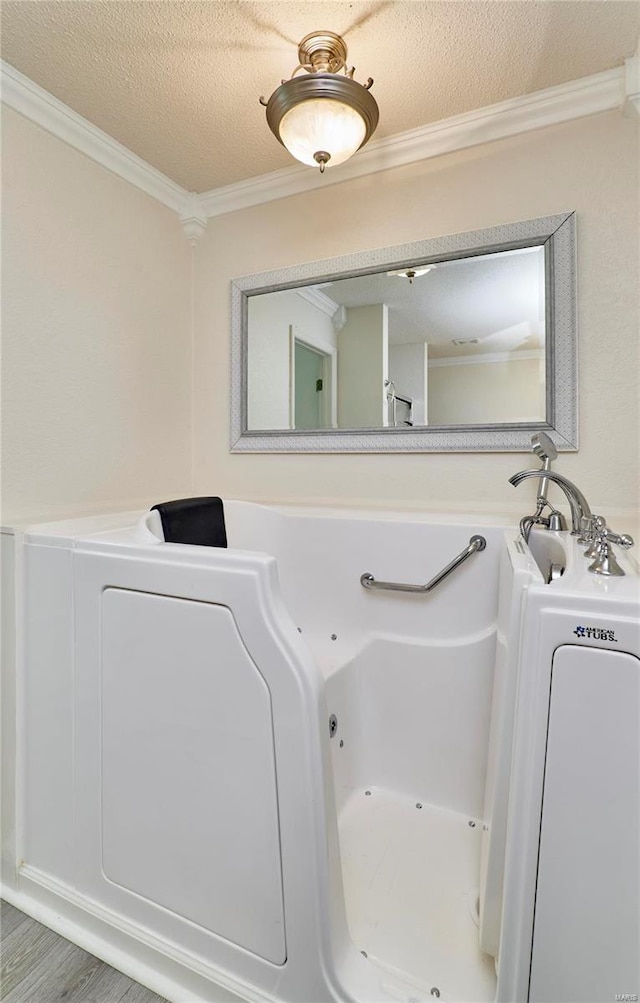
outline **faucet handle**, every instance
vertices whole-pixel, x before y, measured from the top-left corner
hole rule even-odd
[[[609,542],[614,543],[621,547],[622,549],[627,550],[634,546],[634,540],[629,534],[616,534],[610,531],[607,531],[606,538]]]
[[[608,532],[606,530],[596,538],[599,544],[598,550],[593,563],[589,565],[588,571],[597,575],[608,577],[620,577],[625,576],[625,572],[620,566],[612,550]]]
[[[607,527],[605,519],[599,516],[593,516],[591,520],[582,520],[581,525],[591,522],[590,526],[584,525],[579,542],[589,542],[589,546],[585,551],[585,557],[597,561],[598,557],[606,550],[608,556],[610,549],[609,544],[616,544],[624,550],[630,549],[634,544],[633,538],[627,534],[616,534]]]
[[[580,520],[580,534],[577,542],[590,545],[584,556],[591,557],[595,556],[596,551],[594,549],[597,544],[597,537],[607,530],[606,521],[602,516],[594,514],[588,516],[583,516]]]

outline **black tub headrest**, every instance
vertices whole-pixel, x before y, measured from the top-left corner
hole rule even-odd
[[[226,548],[227,542],[223,503],[220,497],[198,497],[171,501],[154,505],[151,510],[157,510],[160,514],[165,542],[177,543]]]

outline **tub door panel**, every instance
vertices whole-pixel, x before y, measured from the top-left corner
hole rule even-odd
[[[598,1003],[608,1000],[636,998],[640,988],[640,922],[637,904],[639,877],[639,788],[640,660],[629,653],[564,644],[555,651],[553,666],[529,1000],[533,1003]]]
[[[108,881],[278,965],[286,961],[280,846],[270,692],[245,647],[230,609],[225,606],[111,587],[102,592],[100,690],[102,871]]]

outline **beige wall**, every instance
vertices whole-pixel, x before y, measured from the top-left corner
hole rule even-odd
[[[535,495],[535,482],[520,487],[518,497],[506,479],[532,460],[524,454],[304,455],[230,455],[228,450],[229,278],[329,256],[571,210],[578,212],[578,249],[580,376],[580,451],[560,459],[561,470],[580,485],[590,500],[613,518],[614,511],[638,506],[638,121],[613,112],[486,145],[212,219],[198,249],[196,278],[194,435],[195,489],[235,497],[457,509],[527,511]]]
[[[530,506],[536,485],[523,485],[516,495],[506,478],[531,460],[523,454],[229,455],[229,278],[308,260],[574,209],[578,214],[581,451],[561,457],[561,469],[579,483],[593,504],[610,515],[638,506],[638,121],[609,113],[318,190],[213,219],[196,251],[193,367],[190,341],[191,255],[175,214],[12,112],[5,109],[3,144],[3,521],[130,507],[193,491],[256,499],[518,512]]]
[[[10,110],[3,108],[2,428],[3,522],[135,506],[190,491],[191,461],[191,253],[176,214]]]
[[[483,363],[474,359],[473,363],[429,366],[428,371],[428,424],[468,424],[521,422],[525,421],[536,422],[543,421],[546,412],[544,359],[518,358],[518,353],[514,352],[511,357],[498,362]]]

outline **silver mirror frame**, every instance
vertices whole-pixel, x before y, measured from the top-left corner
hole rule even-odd
[[[231,452],[369,453],[380,452],[530,451],[531,434],[546,431],[561,452],[578,449],[576,282],[576,224],[575,211],[556,215],[353,254],[231,279]],[[546,422],[505,424],[430,426],[402,428],[295,430],[268,430],[252,431],[247,429],[247,340],[248,298],[253,295],[406,267],[433,262],[542,244],[545,248],[546,298]]]

